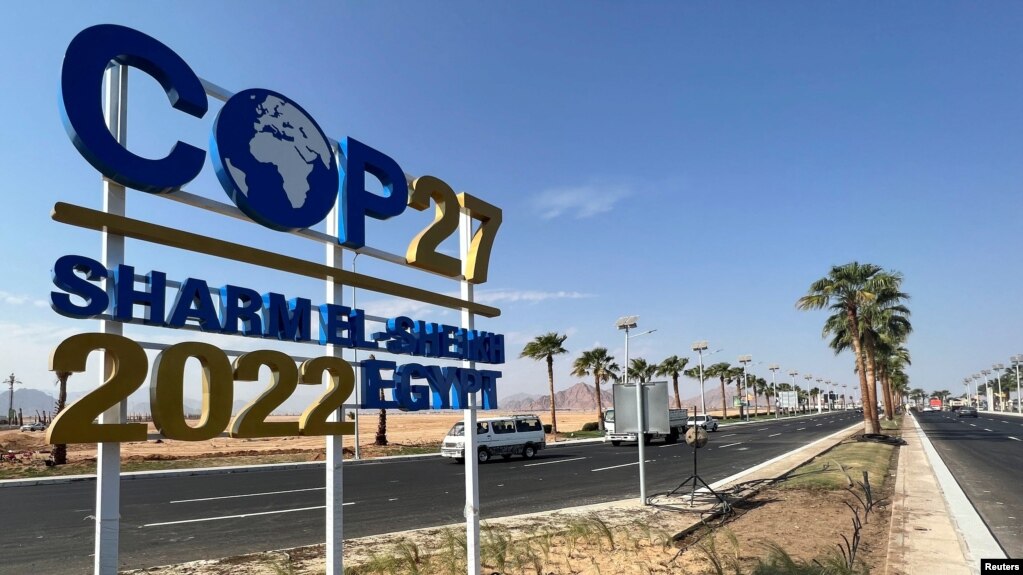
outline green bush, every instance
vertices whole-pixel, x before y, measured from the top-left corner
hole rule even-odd
[[[595,431],[599,430],[599,426],[597,422],[587,422],[582,425],[581,431],[587,432],[588,431]]]

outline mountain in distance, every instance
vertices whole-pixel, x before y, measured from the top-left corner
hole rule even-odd
[[[596,409],[596,403],[593,385],[580,382],[566,389],[555,393],[555,405],[558,410],[582,410],[591,411]],[[531,395],[518,393],[506,398],[501,399],[498,405],[501,410],[527,411],[541,411],[550,409],[550,397],[546,395]],[[601,386],[601,401],[604,408],[610,408],[613,402],[610,386]]]
[[[40,390],[28,388],[24,388],[15,390],[13,398],[13,409],[16,411],[21,408],[23,416],[35,415],[36,412],[52,412],[54,409],[56,400],[54,396]],[[10,398],[9,394],[5,392],[0,397],[0,416],[6,418],[7,410],[9,406]]]

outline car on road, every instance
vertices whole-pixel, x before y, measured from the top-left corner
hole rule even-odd
[[[42,423],[38,422],[36,423],[28,424],[20,426],[20,431],[25,432],[40,431],[44,431],[47,426]]]
[[[964,406],[955,411],[958,418],[969,417],[977,418],[978,414],[977,409],[971,406]]]
[[[498,454],[507,460],[514,455],[520,455],[526,459],[531,459],[546,446],[546,438],[543,425],[536,415],[514,415],[509,417],[490,418],[478,420],[476,434],[477,442],[476,457],[479,463],[485,463]],[[457,463],[464,463],[465,435],[463,422],[457,422],[449,431],[442,443],[441,456],[453,459]]]
[[[713,432],[718,430],[718,421],[713,416],[705,415],[698,415],[693,417],[688,418],[686,425],[687,428],[695,426],[699,426],[707,431]]]

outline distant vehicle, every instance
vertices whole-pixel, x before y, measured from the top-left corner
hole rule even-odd
[[[956,412],[958,418],[969,417],[977,418],[978,414],[977,409],[971,406],[964,406],[959,408]]]
[[[688,409],[668,409],[669,433],[665,434],[658,432],[644,434],[644,442],[649,444],[652,440],[663,438],[666,444],[675,443],[686,432]],[[637,441],[637,434],[633,432],[623,432],[619,433],[615,431],[615,409],[609,409],[604,412],[605,434],[605,441],[610,441],[613,446],[619,446],[624,441],[632,442]]]
[[[928,407],[932,408],[928,411],[942,411],[942,400],[939,398],[930,398]]]
[[[47,426],[42,423],[38,422],[36,423],[28,424],[20,426],[20,431],[24,432],[41,431],[46,430]]]
[[[481,464],[489,461],[493,456],[500,455],[505,459],[509,459],[514,455],[520,455],[526,459],[532,459],[546,444],[545,433],[541,422],[536,415],[515,415],[506,417],[482,419],[477,421],[477,459]],[[449,431],[442,443],[441,456],[454,459],[456,463],[464,463],[465,451],[464,423],[458,422]]]
[[[713,416],[707,415],[696,415],[698,416],[690,417],[687,421],[687,427],[692,426],[697,426],[701,427],[707,431],[716,432],[718,428],[718,421]]]

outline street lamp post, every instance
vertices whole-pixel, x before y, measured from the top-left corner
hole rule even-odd
[[[983,378],[987,392],[991,391],[990,382],[987,376],[991,374],[991,370],[983,369],[980,372]],[[994,411],[994,400],[992,394],[986,393],[985,395],[992,395],[992,400],[989,404],[988,408],[990,411]]]
[[[752,361],[752,355],[744,355],[739,357],[738,360],[743,366],[743,396],[740,402],[741,415],[746,417],[739,417],[748,421],[749,419],[748,409],[746,405],[746,399],[748,395],[747,365]]]
[[[992,367],[995,372],[996,376],[997,389],[998,397],[998,402],[1000,411],[1004,412],[1005,403],[1002,397],[1002,392],[1000,376],[1001,371],[1004,370],[1004,365],[1000,363],[992,365]]]
[[[774,398],[774,415],[776,420],[779,417],[778,412],[777,397],[776,374],[777,370],[780,369],[780,366],[776,364],[772,364],[768,367],[772,374],[772,394]]]
[[[821,384],[824,380],[820,377],[816,377],[815,380],[817,384],[818,394],[820,395],[823,390],[821,388]],[[830,397],[827,397],[828,407],[828,411],[831,411],[830,402]]]
[[[813,378],[813,374],[805,374],[804,379],[807,383],[808,389],[812,384]],[[822,406],[821,397],[818,392],[818,398],[817,405],[819,415],[823,410]]]
[[[1023,396],[1020,391],[1020,364],[1023,363],[1023,355],[1015,355],[1010,358],[1015,368],[1017,383],[1017,394],[1016,405],[1018,413],[1023,413]]]
[[[646,426],[643,415],[642,382],[636,382],[637,425],[637,435],[640,494],[641,504],[646,505],[645,464],[645,430]],[[656,329],[633,335],[629,335],[629,330],[637,327],[638,316],[623,316],[616,321],[616,328],[625,331],[625,379],[628,384],[628,361],[629,339],[654,332]]]
[[[699,373],[701,388],[701,392],[700,396],[701,400],[701,410],[703,415],[706,415],[706,409],[704,387],[704,376],[702,356],[704,350],[708,349],[708,341],[697,341],[692,344],[692,350],[697,351],[699,359]]]
[[[791,370],[789,373],[792,379],[792,390],[794,391],[796,386],[795,379],[796,381],[796,376],[800,375],[799,374],[797,370]]]

